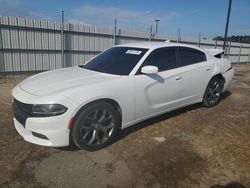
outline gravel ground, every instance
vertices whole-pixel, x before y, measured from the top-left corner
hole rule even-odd
[[[114,187],[190,187],[194,188],[223,187],[250,187],[250,65],[235,66],[236,72],[234,81],[228,92],[224,93],[222,101],[216,107],[210,108],[203,107],[199,104],[190,106],[143,122],[124,130],[113,144],[106,148],[95,152],[90,152],[68,148],[50,148],[38,146],[25,142],[15,131],[12,119],[11,104],[11,89],[25,77],[17,77],[0,80],[0,169],[0,187],[105,187],[109,188]]]

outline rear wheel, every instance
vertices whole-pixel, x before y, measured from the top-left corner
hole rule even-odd
[[[203,99],[203,105],[207,107],[211,107],[217,105],[219,102],[221,98],[222,91],[224,86],[224,82],[221,78],[217,77],[215,77],[211,79],[206,89]]]
[[[97,150],[106,146],[110,144],[119,130],[121,121],[119,112],[110,104],[106,102],[98,102],[83,109],[76,118],[73,128],[72,133],[74,143],[81,149],[89,150],[92,151]]]

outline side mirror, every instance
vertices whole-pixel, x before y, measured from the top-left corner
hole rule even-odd
[[[149,65],[147,66],[142,67],[141,72],[145,74],[148,74],[149,75],[158,73],[158,67]]]

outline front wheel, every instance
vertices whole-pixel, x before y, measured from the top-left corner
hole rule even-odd
[[[82,110],[76,118],[73,128],[72,133],[74,143],[81,149],[92,151],[100,149],[110,144],[118,131],[119,130],[121,121],[119,112],[110,104],[106,102],[99,102],[91,105]]]
[[[223,80],[218,77],[215,77],[211,79],[207,87],[203,98],[203,102],[202,102],[204,106],[208,107],[212,107],[218,104],[221,98],[222,91],[224,86],[224,84]]]

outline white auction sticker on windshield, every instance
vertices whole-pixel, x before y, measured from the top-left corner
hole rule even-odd
[[[140,55],[142,51],[134,50],[127,50],[126,53],[127,54]]]

